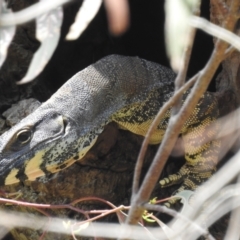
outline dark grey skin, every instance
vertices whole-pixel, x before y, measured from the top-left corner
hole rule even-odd
[[[27,117],[0,137],[0,185],[6,185],[26,180],[33,180],[45,174],[59,171],[69,166],[77,160],[81,159],[92,146],[103,129],[108,122],[114,121],[111,116],[126,106],[136,103],[141,104],[148,95],[154,89],[158,89],[159,98],[154,106],[151,118],[156,114],[164,102],[172,95],[174,88],[173,82],[176,75],[170,70],[157,64],[135,57],[128,57],[111,55],[88,67],[75,75],[60,88],[48,101],[43,104],[33,113]]]

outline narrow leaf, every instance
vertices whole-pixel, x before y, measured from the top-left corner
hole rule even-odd
[[[165,24],[165,40],[167,51],[168,56],[170,59],[171,65],[173,69],[178,71],[181,65],[180,63],[185,44],[188,38],[189,31],[190,25],[189,26],[190,18],[193,13],[193,11],[199,3],[199,0],[167,0],[165,4],[166,19]]]
[[[68,40],[74,40],[78,38],[87,27],[92,20],[96,15],[102,3],[102,0],[84,0],[76,16],[75,22],[71,25],[70,30],[67,35],[66,38]]]
[[[18,84],[23,84],[28,82],[35,78],[44,68],[52,56],[58,44],[60,37],[60,32],[63,19],[63,12],[62,7],[59,7],[37,18],[36,22],[37,22],[36,38],[41,42],[41,46],[39,48],[35,53],[33,58],[30,64],[30,66],[26,75]]]
[[[5,60],[7,56],[8,48],[13,38],[15,33],[16,27],[14,24],[13,26],[5,27],[0,27],[0,67],[1,67]],[[12,12],[9,8],[8,10],[6,4],[4,1],[0,1],[0,7],[1,13],[0,15],[5,13],[12,14]]]
[[[38,2],[24,9],[18,11],[13,14],[8,14],[8,13],[1,15],[0,16],[0,26],[8,26],[24,24],[25,23],[35,19],[45,13],[51,11],[51,10],[56,8],[71,1],[72,0],[52,0],[43,2],[45,1]]]

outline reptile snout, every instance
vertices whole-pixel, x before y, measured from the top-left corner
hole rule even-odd
[[[38,177],[44,175],[47,171],[41,166],[44,165],[44,155],[54,147],[54,144],[66,135],[66,129],[68,124],[65,118],[59,113],[55,111],[50,111],[40,107],[34,113],[34,115],[30,115],[23,121],[14,126],[11,130],[5,133],[1,136],[0,149],[0,185],[7,185],[26,180],[34,180]]]

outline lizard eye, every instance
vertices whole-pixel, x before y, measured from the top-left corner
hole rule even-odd
[[[16,138],[20,144],[25,144],[31,140],[32,135],[32,131],[30,129],[26,128],[27,129],[23,129],[18,132],[16,136]]]

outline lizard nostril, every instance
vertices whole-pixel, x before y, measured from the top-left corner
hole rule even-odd
[[[63,117],[63,129],[64,135],[66,133],[66,129],[68,124],[67,118],[65,117]]]

